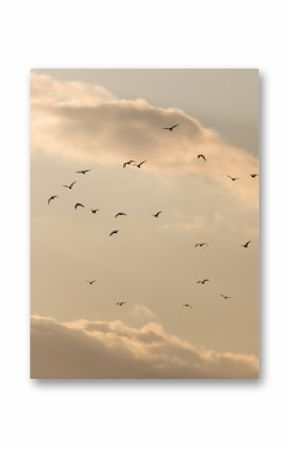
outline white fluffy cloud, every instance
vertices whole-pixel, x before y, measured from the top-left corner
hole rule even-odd
[[[155,322],[150,322],[139,328],[129,327],[121,321],[94,321],[80,320],[72,322],[60,322],[54,319],[40,316],[31,316],[31,378],[38,378],[258,378],[258,362],[256,356],[213,351],[197,348],[188,342],[166,332],[162,326]]]

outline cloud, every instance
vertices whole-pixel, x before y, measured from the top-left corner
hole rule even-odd
[[[190,343],[166,332],[162,326],[155,322],[150,322],[139,328],[129,327],[121,321],[95,321],[81,320],[70,322],[60,322],[52,318],[37,316],[31,316],[31,378],[38,378],[250,378],[258,378],[258,362],[255,356],[225,352],[224,353],[197,348]]]
[[[149,320],[155,321],[158,320],[158,316],[151,310],[149,308],[142,304],[138,304],[133,307],[132,313],[134,316]]]
[[[202,177],[223,185],[233,195],[237,196],[245,202],[254,202],[257,206],[256,183],[249,177],[249,173],[258,171],[258,159],[246,151],[228,144],[214,130],[206,128],[196,119],[178,108],[164,108],[153,106],[144,99],[127,100],[117,97],[102,86],[85,84],[86,83],[56,81],[48,76],[33,72],[31,78],[31,142],[34,149],[100,164],[121,164],[125,159],[148,160],[147,166],[142,167],[142,172],[158,175]],[[244,181],[233,183],[226,178],[226,174],[242,177]],[[161,128],[175,123],[181,124],[172,133]],[[194,158],[200,152],[205,153],[208,159],[206,163]]]

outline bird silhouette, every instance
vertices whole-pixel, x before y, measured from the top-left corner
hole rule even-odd
[[[199,280],[198,279],[197,284],[200,284],[205,285],[206,282],[209,282],[209,279],[202,279],[204,280]]]
[[[209,246],[208,243],[204,242],[199,242],[195,243],[194,247],[196,248],[197,247]]]
[[[117,218],[119,216],[124,216],[128,215],[124,212],[117,212],[114,218]]]
[[[74,181],[69,185],[63,185],[63,187],[71,190],[72,188],[76,183],[76,181]]]
[[[158,216],[164,211],[161,210],[157,212],[152,215],[156,218],[160,217]]]
[[[145,160],[141,161],[141,162],[137,164],[138,163],[134,164],[134,165],[139,168],[141,168],[142,165],[148,161]]]
[[[85,206],[81,203],[77,202],[74,207],[75,209],[75,210],[79,207],[80,207],[84,208]]]
[[[190,304],[186,303],[185,305],[184,303],[182,307],[189,308],[193,309],[192,308],[192,306]]]
[[[240,246],[243,246],[241,247],[247,248],[248,248],[248,247],[251,242],[252,241],[248,241]]]
[[[100,211],[100,209],[91,209],[91,213],[94,214],[96,214],[97,211]]]
[[[96,281],[97,280],[87,280],[86,282],[90,285],[92,286]]]
[[[79,170],[75,172],[78,174],[83,174],[84,175],[90,171],[92,170],[90,169],[82,169],[84,170]]]
[[[58,195],[52,195],[48,200],[48,205],[49,205],[51,201],[57,198],[59,198]]]
[[[174,125],[169,127],[165,127],[161,129],[167,130],[172,132],[173,130],[174,129],[178,126],[180,125],[176,124]]]
[[[252,174],[249,175],[253,178],[254,178],[258,176],[260,176],[256,173]]]
[[[239,179],[238,177],[233,177],[229,175],[225,175],[233,181],[235,181]]]
[[[118,233],[120,231],[118,230],[114,230],[110,232],[109,237],[110,237]]]
[[[202,154],[198,154],[197,157],[197,159],[202,159],[206,162],[207,161],[206,157]]]
[[[224,298],[226,300],[231,299],[231,297],[229,296],[227,296],[221,293],[220,296]]]
[[[116,305],[122,307],[125,303],[126,305],[126,301],[119,301],[121,302],[116,302]]]
[[[131,160],[128,161],[123,163],[123,168],[126,168],[127,165],[135,164],[136,162],[136,161],[131,159]]]

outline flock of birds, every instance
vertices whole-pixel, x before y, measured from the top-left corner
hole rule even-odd
[[[131,159],[124,162],[122,166],[125,168],[128,166],[134,166],[140,169],[147,161],[145,160],[137,163],[135,160]],[[79,175],[85,175],[91,171],[93,171],[87,168],[76,171],[75,173]],[[71,190],[77,182],[76,180],[68,184],[63,184],[62,187]],[[196,242],[194,245],[195,248],[209,246],[208,242]],[[168,127],[163,127],[162,129],[172,132],[180,124],[175,124]],[[196,159],[201,160],[207,163],[207,157],[203,154],[197,154]],[[208,278],[197,280],[197,284],[204,285],[210,281]],[[48,205],[60,196],[53,194],[48,199]],[[220,293],[220,297],[222,297],[225,301],[233,299],[232,297],[224,294],[225,293]],[[74,206],[75,211],[79,208],[85,208],[84,204],[77,202]],[[114,229],[109,233],[109,237],[119,234],[119,229]],[[114,218],[127,215],[124,211],[119,211],[115,214]],[[128,303],[125,301],[117,301],[115,306],[121,307]],[[249,240],[244,243],[240,245],[246,249],[250,246],[251,240]],[[163,211],[160,210],[153,213],[152,216],[157,219]],[[228,175],[226,175],[232,182],[239,180],[240,178]],[[186,303],[181,306],[192,310],[192,305],[188,303]],[[96,283],[96,279],[91,280],[85,281],[91,286]],[[251,173],[248,175],[252,178],[256,178],[260,175],[257,173]],[[101,210],[96,208],[91,208],[90,210],[92,214],[97,214],[95,213]]]

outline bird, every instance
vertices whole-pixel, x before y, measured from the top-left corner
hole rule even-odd
[[[100,211],[100,209],[91,209],[91,213],[94,214],[96,214],[97,211]]]
[[[192,308],[192,306],[190,304],[186,303],[185,305],[184,303],[182,307],[189,308],[193,309]]]
[[[197,159],[202,159],[206,162],[207,161],[206,157],[202,154],[198,154],[197,157]]]
[[[194,247],[196,248],[197,247],[209,246],[208,243],[204,242],[199,242],[195,243]]]
[[[116,305],[122,307],[125,303],[126,305],[126,301],[119,301],[121,302],[116,302]]]
[[[90,280],[92,281],[88,280],[86,282],[90,285],[92,286],[96,281],[97,280]]]
[[[74,185],[75,183],[76,185],[76,181],[74,181],[69,185],[63,185],[63,187],[71,190]]]
[[[239,179],[238,177],[233,177],[229,175],[225,175],[233,181],[235,181]]]
[[[247,248],[248,248],[248,247],[251,242],[252,241],[248,241],[240,246],[243,246],[241,247]]]
[[[92,170],[90,169],[82,169],[84,170],[79,170],[75,172],[78,174],[83,174],[84,175],[90,171]]]
[[[110,232],[109,237],[113,236],[113,235],[118,233],[120,231],[118,230],[114,230]]]
[[[123,168],[126,168],[127,165],[135,164],[136,162],[136,161],[131,159],[131,160],[128,161],[123,163]]]
[[[231,297],[229,296],[223,295],[225,294],[220,293],[220,296],[224,298],[226,300],[231,299]]]
[[[56,195],[52,195],[48,200],[48,205],[49,205],[51,201],[57,198],[60,198]]]
[[[197,284],[200,284],[205,285],[206,282],[209,282],[209,279],[202,279],[204,280],[199,280],[198,279]]]
[[[249,175],[253,178],[254,178],[260,175],[256,173],[252,174]]]
[[[137,164],[137,163],[134,164],[136,167],[141,168],[142,165],[148,161],[144,160],[142,161],[141,162]]]
[[[158,216],[164,211],[161,210],[159,211],[158,211],[152,215],[156,218],[160,217]]]
[[[172,132],[174,128],[175,129],[178,125],[179,127],[179,124],[175,124],[175,125],[169,127],[165,127],[161,129],[167,130]]]
[[[81,203],[77,202],[74,207],[75,209],[75,210],[79,207],[80,207],[84,208],[85,206]]]
[[[128,215],[124,212],[117,212],[117,213],[114,218],[117,218],[119,216],[124,216]]]

